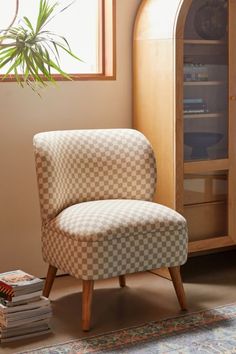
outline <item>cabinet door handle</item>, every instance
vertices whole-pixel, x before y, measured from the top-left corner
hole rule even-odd
[[[235,101],[236,100],[236,96],[234,95],[232,96],[230,96],[230,100],[233,101]]]

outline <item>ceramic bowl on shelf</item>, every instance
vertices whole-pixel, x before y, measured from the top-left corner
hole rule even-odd
[[[197,33],[201,38],[208,40],[218,40],[222,39],[225,35],[227,26],[227,0],[207,0],[204,5],[203,5],[196,11],[194,21],[194,26]]]
[[[184,144],[192,148],[191,159],[205,159],[209,158],[207,149],[212,146],[217,144],[223,137],[223,133],[207,132],[185,132],[184,135]]]

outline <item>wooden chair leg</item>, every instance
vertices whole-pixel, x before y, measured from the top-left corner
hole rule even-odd
[[[126,285],[126,280],[125,275],[120,275],[119,278],[119,283],[120,287],[125,287]]]
[[[187,310],[187,306],[184,288],[183,285],[180,272],[180,267],[178,266],[174,267],[169,267],[169,270],[171,277],[175,290],[178,300],[180,306],[182,310]]]
[[[47,275],[45,282],[44,288],[43,291],[43,296],[48,297],[49,297],[50,292],[55,278],[57,272],[57,268],[51,265],[49,265]]]
[[[83,280],[82,283],[83,287],[82,298],[82,327],[83,331],[89,331],[90,327],[91,313],[92,301],[93,289],[94,285],[94,281],[92,280]]]

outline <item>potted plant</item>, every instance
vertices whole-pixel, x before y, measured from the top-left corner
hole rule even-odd
[[[10,76],[15,78],[18,83],[23,87],[25,84],[31,87],[34,91],[38,92],[38,88],[47,85],[48,82],[55,82],[52,73],[52,69],[67,79],[71,79],[69,75],[60,68],[59,54],[61,50],[78,60],[81,60],[72,52],[67,39],[46,29],[48,24],[58,13],[67,9],[69,5],[57,12],[58,2],[50,4],[48,0],[39,0],[39,6],[37,20],[34,26],[29,18],[24,16],[18,25],[14,25],[18,12],[19,4],[19,0],[16,0],[16,9],[14,17],[8,28],[0,31],[0,68],[7,67],[7,71],[3,76],[3,80]]]

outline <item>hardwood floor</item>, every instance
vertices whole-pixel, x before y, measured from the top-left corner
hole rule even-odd
[[[90,332],[84,333],[81,329],[81,293],[82,283],[69,276],[61,276],[56,278],[50,295],[54,313],[52,324],[53,333],[43,337],[38,337],[27,340],[15,342],[0,346],[0,354],[8,354],[70,340],[94,335],[122,328],[141,324],[145,322],[178,315],[180,313],[179,306],[172,283],[168,280],[155,274],[147,272],[126,276],[127,287],[120,288],[118,278],[95,282],[94,289],[92,309],[91,328]],[[236,302],[236,250],[228,252],[205,256],[190,258],[187,263],[182,269],[182,276],[186,293],[189,311],[195,311]]]

